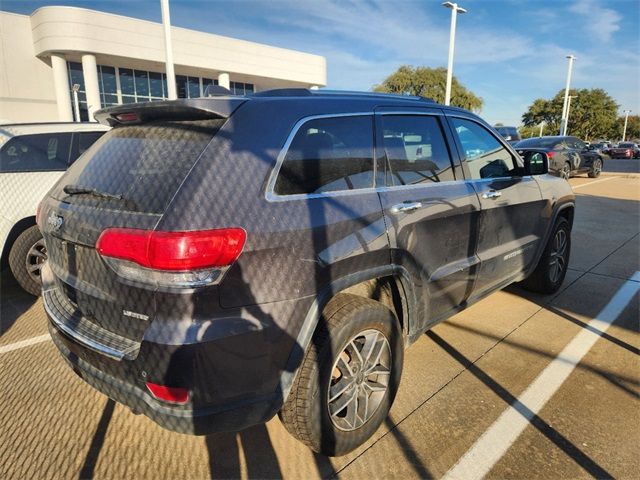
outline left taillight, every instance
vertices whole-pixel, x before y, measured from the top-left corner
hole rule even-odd
[[[222,272],[236,261],[243,249],[246,239],[246,232],[241,228],[229,228],[198,231],[182,231],[174,232],[121,228],[109,228],[100,235],[96,245],[96,250],[119,275],[135,280],[173,286],[195,286],[213,283],[220,278]]]

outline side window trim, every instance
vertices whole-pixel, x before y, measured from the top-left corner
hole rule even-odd
[[[367,192],[376,192],[376,187],[375,183],[377,163],[376,161],[375,126],[373,120],[374,113],[370,111],[364,112],[356,112],[313,115],[304,117],[297,121],[288,136],[276,159],[276,163],[271,171],[267,184],[265,194],[265,200],[272,202],[277,202],[301,199],[321,198],[328,197],[361,194]],[[287,195],[280,195],[275,192],[275,185],[283,163],[285,158],[294,139],[299,130],[308,122],[319,119],[351,117],[365,117],[363,116],[371,117],[372,123],[372,131],[374,136],[372,139],[373,146],[372,155],[373,161],[373,173],[374,183],[373,187],[348,190],[339,190],[320,193],[303,193]]]
[[[455,128],[451,121],[452,118],[458,118],[472,122],[485,129],[510,155],[515,166],[519,167],[523,167],[522,161],[520,159],[518,154],[513,152],[511,145],[501,137],[494,135],[492,131],[476,119],[468,115],[456,113],[445,113],[446,122],[450,130],[453,137],[459,160],[462,166],[462,170],[466,181],[473,182],[501,179],[509,179],[514,177],[496,177],[484,179],[472,179],[466,160],[466,157],[463,152],[464,151],[461,144]]]

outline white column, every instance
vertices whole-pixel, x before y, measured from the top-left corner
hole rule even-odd
[[[57,54],[52,54],[51,59],[55,92],[59,121],[73,121],[73,117],[71,103],[70,89],[69,84],[67,66],[64,56]]]
[[[82,54],[82,64],[85,87],[89,121],[95,121],[94,116],[95,112],[101,108],[96,59],[94,55],[90,54]]]
[[[220,73],[218,76],[218,85],[228,89],[230,89],[230,78],[228,73]]]
[[[169,0],[161,0],[161,11],[163,27],[165,50],[165,59],[167,83],[167,96],[168,100],[177,100],[177,92],[172,48]]]

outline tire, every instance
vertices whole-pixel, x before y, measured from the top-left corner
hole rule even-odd
[[[588,177],[591,178],[595,178],[599,177],[602,170],[602,159],[598,158],[593,161],[592,168],[588,173]]]
[[[28,228],[19,235],[12,246],[9,255],[9,265],[14,277],[23,289],[34,296],[39,296],[41,293],[40,269],[47,257],[43,239],[38,227],[35,225]]]
[[[566,162],[560,171],[560,177],[563,178],[568,181],[571,175],[571,168],[570,163]]]
[[[360,446],[370,438],[387,416],[397,392],[402,370],[404,349],[399,322],[390,310],[377,301],[350,294],[338,294],[325,308],[311,343],[305,355],[289,395],[279,413],[280,419],[290,433],[314,451],[329,456],[342,456]],[[369,364],[364,360],[359,368],[356,351],[366,349],[369,345],[377,346],[377,359]],[[333,390],[334,398],[330,401],[329,387]],[[367,374],[367,370],[381,372]],[[363,357],[373,359],[373,355]]]
[[[522,287],[530,291],[546,294],[551,294],[558,291],[564,280],[566,273],[570,256],[571,242],[571,230],[568,222],[564,217],[559,217],[556,222],[543,253],[534,272],[526,279],[521,284]],[[560,246],[561,242],[558,237],[564,237],[564,247]],[[562,250],[560,256],[557,250]]]

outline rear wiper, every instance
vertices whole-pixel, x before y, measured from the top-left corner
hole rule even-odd
[[[112,200],[117,200],[122,202],[134,211],[139,211],[139,207],[133,200],[127,199],[121,194],[113,194],[101,191],[94,188],[86,187],[78,185],[67,185],[62,189],[68,196],[75,195],[86,194],[94,197]]]
[[[112,194],[105,192],[103,192],[93,188],[76,185],[67,185],[62,189],[66,194],[71,195],[87,194],[93,196],[102,198],[118,200],[123,200],[123,196],[120,194]]]

